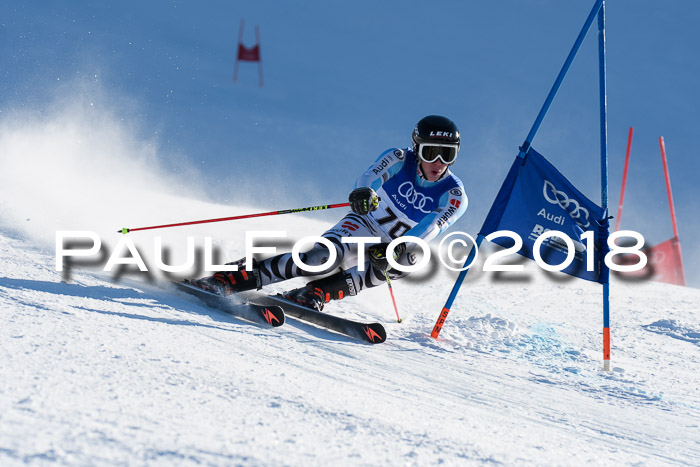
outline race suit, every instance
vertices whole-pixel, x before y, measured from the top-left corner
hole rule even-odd
[[[355,293],[385,283],[384,272],[373,267],[364,254],[365,262],[360,269],[357,263],[358,253],[356,244],[342,242],[342,237],[379,237],[381,242],[389,242],[401,236],[411,236],[418,237],[428,242],[436,238],[459,219],[467,209],[468,201],[461,181],[448,169],[438,181],[430,182],[423,177],[417,159],[411,150],[393,148],[384,152],[356,181],[355,187],[371,187],[380,198],[377,209],[363,216],[350,212],[322,235],[336,248],[336,258],[323,273],[310,273],[299,268],[293,261],[290,253],[282,254],[259,263],[262,285],[266,285],[295,277],[330,273],[344,263],[349,268],[346,272],[351,276]],[[324,265],[329,258],[329,248],[317,242],[310,250],[300,256],[304,263],[311,266]],[[409,242],[406,251],[398,260],[398,264],[411,265],[416,261],[412,250],[415,245]],[[390,278],[396,279],[407,275],[398,271],[390,270]]]

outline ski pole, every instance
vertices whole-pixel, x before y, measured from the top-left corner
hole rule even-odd
[[[387,270],[384,270],[384,272],[387,283],[390,293],[397,318],[397,322],[400,323],[402,322],[402,319],[400,318],[398,309],[393,291],[393,290],[389,276]]]
[[[230,217],[192,221],[170,224],[143,227],[133,228],[123,228],[117,231],[119,233],[126,234],[130,232],[154,229],[175,227],[189,225],[208,223],[228,221],[250,218],[286,214],[313,211],[344,207],[348,207],[350,203],[341,203],[339,204],[323,205],[267,212],[263,213],[250,214]]]

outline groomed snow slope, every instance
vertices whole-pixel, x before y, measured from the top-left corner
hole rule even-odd
[[[267,204],[250,207],[224,199],[217,205],[197,194],[197,172],[181,165],[177,174],[164,168],[158,146],[141,139],[117,119],[76,106],[44,115],[2,121],[0,136],[0,465],[173,464],[319,465],[338,464],[583,464],[696,464],[700,456],[700,340],[700,291],[654,283],[611,284],[612,372],[602,372],[602,302],[600,285],[542,274],[531,261],[523,261],[527,272],[513,276],[470,272],[438,341],[427,337],[454,283],[455,274],[439,266],[393,284],[404,323],[396,323],[387,287],[382,286],[328,306],[328,311],[352,318],[383,321],[390,336],[385,344],[371,346],[290,319],[282,328],[271,330],[241,321],[132,275],[124,277],[103,272],[100,264],[74,270],[67,284],[55,265],[55,233],[59,230],[91,230],[101,237],[104,252],[113,252],[120,236],[116,229],[292,208],[288,199],[268,193]],[[211,237],[224,262],[242,257],[246,231],[286,230],[288,237],[277,242],[283,250],[302,237],[320,234],[344,213],[335,210],[306,215],[289,215],[129,234],[149,265],[153,265],[153,238],[160,235],[174,265],[184,262],[188,235],[201,247],[205,236]],[[271,292],[301,284],[299,280],[273,286]],[[235,185],[219,197],[235,198]],[[282,176],[271,172],[264,188]],[[338,186],[340,196],[350,188]]]
[[[700,454],[700,328],[698,310],[700,291],[653,283],[612,285],[613,371],[602,372],[601,295],[598,284],[543,276],[530,261],[518,280],[501,280],[477,271],[467,280],[438,341],[427,337],[455,279],[442,268],[420,282],[396,281],[395,290],[404,322],[397,325],[386,286],[328,306],[328,311],[351,318],[383,321],[389,334],[386,344],[372,346],[290,319],[281,329],[266,329],[205,307],[192,299],[133,278],[116,278],[97,267],[74,270],[68,284],[55,269],[54,250],[18,231],[4,228],[0,234],[0,465],[42,464],[309,465],[347,464],[374,465],[481,464],[697,464]],[[329,224],[310,217],[284,216],[291,238],[321,233]],[[228,259],[239,256],[242,226],[227,226],[212,235]],[[179,200],[180,214],[222,211],[216,206]],[[280,226],[281,219],[252,221],[245,228],[261,230]],[[136,243],[147,246],[151,238],[144,236]]]

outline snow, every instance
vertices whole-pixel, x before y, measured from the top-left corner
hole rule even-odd
[[[69,283],[55,270],[53,251],[14,229],[0,230],[0,361],[0,465],[43,464],[243,464],[248,465],[393,464],[665,464],[696,465],[700,457],[699,290],[654,283],[612,283],[613,371],[602,372],[600,285],[553,277],[529,267],[519,280],[501,280],[476,271],[466,282],[437,342],[428,336],[453,282],[453,274],[438,270],[432,278],[393,283],[404,323],[396,324],[387,288],[380,287],[329,306],[330,312],[356,319],[379,320],[386,325],[389,341],[373,346],[291,319],[281,328],[267,329],[206,307],[195,300],[134,277],[118,277],[93,266],[73,269]],[[310,216],[288,216],[284,222],[293,231],[320,232],[326,224]],[[184,214],[202,203],[180,204]]]

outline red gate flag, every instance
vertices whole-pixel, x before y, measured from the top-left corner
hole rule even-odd
[[[621,273],[623,276],[656,281],[676,285],[685,286],[679,239],[675,237],[664,242],[643,250],[643,252],[647,257],[647,265],[642,269],[638,271]],[[620,259],[615,262],[623,265],[638,263],[637,255],[622,255]]]
[[[681,261],[679,242],[675,237],[667,241],[645,250],[648,260],[648,264],[646,268],[652,268],[653,275],[651,279],[656,281],[685,286],[685,281],[682,273],[683,269]]]
[[[258,44],[251,48],[246,48],[243,44],[239,44],[238,50],[238,54],[237,58],[241,61],[248,61],[255,62],[260,61],[260,49]]]
[[[260,48],[260,36],[258,26],[255,26],[256,44],[252,47],[247,47],[242,43],[244,22],[242,19],[240,26],[238,41],[238,46],[233,75],[233,82],[237,82],[238,65],[240,61],[253,62],[258,62],[259,82],[261,88],[263,85],[262,66]]]
[[[659,136],[659,142],[668,198],[674,237],[667,241],[652,247],[643,250],[649,260],[647,266],[640,271],[633,273],[624,273],[629,277],[647,278],[656,281],[685,286],[685,278],[676,217],[672,193],[664,138]],[[619,229],[625,191],[633,129],[630,127],[621,191],[616,229]],[[637,261],[635,256],[628,258],[623,258],[621,264],[631,264]]]

